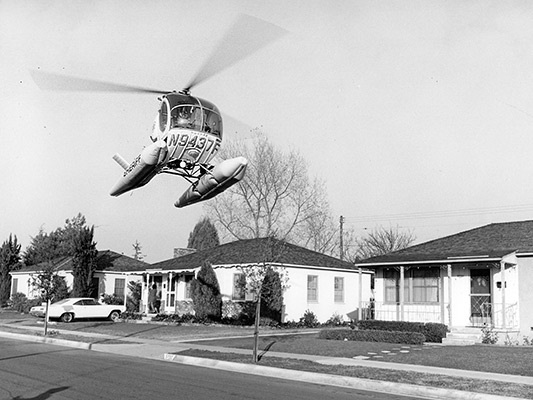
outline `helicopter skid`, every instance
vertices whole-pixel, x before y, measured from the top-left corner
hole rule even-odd
[[[166,143],[162,141],[158,141],[145,148],[125,170],[122,176],[112,189],[110,193],[113,196],[118,196],[126,192],[143,186],[149,182],[158,172],[157,164],[166,156],[167,150]],[[124,167],[121,157],[116,155],[115,159],[120,165]]]
[[[219,194],[241,180],[244,176],[248,162],[243,156],[231,159],[225,160],[203,175],[194,183],[189,188],[179,199],[174,205],[179,208],[205,200],[209,199]]]

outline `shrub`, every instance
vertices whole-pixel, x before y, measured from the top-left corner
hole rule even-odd
[[[304,317],[301,317],[299,322],[301,326],[309,328],[314,328],[319,326],[319,323],[316,316],[312,311],[308,310],[306,310],[303,316]]]
[[[268,268],[264,277],[261,289],[261,299],[260,310],[261,320],[264,317],[280,323],[282,318],[283,298],[283,293],[281,281],[279,273],[270,268]]]
[[[134,312],[128,310],[120,314],[121,319],[125,321],[132,320],[141,320],[142,318],[142,314],[138,312]]]
[[[348,324],[348,323],[344,321],[342,316],[336,313],[335,313],[322,325],[327,326],[344,326]]]
[[[198,273],[196,278],[192,280],[191,285],[192,298],[193,300],[195,314],[198,319],[220,320],[222,313],[222,298],[218,281],[215,272],[209,263],[205,262]]]
[[[498,333],[493,331],[493,328],[488,326],[484,326],[481,331],[482,331],[482,343],[485,344],[496,344],[498,341]]]
[[[16,293],[12,295],[12,296],[9,304],[11,308],[21,313],[29,313],[30,309],[34,306],[38,306],[42,304],[42,299],[40,298],[29,299],[22,293]]]
[[[406,322],[408,321],[391,321],[369,320],[365,320],[356,322],[356,327],[361,330],[378,330],[385,331],[408,332],[415,332],[423,334],[426,338],[426,342],[441,343],[443,338],[445,337],[448,330],[446,325],[438,323]]]
[[[356,341],[379,342],[394,343],[420,345],[424,343],[426,338],[423,334],[416,332],[402,332],[392,331],[370,330],[335,329],[322,330],[319,335],[319,339]]]
[[[124,299],[121,297],[119,297],[114,294],[108,295],[109,294],[104,294],[103,298],[101,300],[102,303],[110,305],[123,305],[124,303]]]
[[[127,310],[134,313],[139,311],[140,309],[141,300],[142,286],[141,282],[133,281],[128,282],[128,288],[131,295],[127,295],[126,304]]]

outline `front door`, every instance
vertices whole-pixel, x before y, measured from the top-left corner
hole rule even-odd
[[[472,326],[480,326],[491,325],[492,320],[491,299],[490,270],[489,268],[482,269],[470,269],[470,283],[471,289],[470,293],[471,303],[471,314],[470,319]]]

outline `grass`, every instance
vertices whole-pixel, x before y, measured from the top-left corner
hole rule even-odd
[[[375,368],[346,366],[341,365],[325,366],[311,361],[272,357],[263,357],[259,364],[272,367],[319,373],[333,374],[337,375],[418,385],[491,394],[514,397],[533,399],[533,386],[524,385],[486,380],[460,378],[442,375],[426,374],[416,372],[387,370]],[[178,354],[196,357],[201,357],[226,361],[252,364],[252,356],[227,353],[212,352],[201,350],[195,350],[191,349]]]
[[[368,356],[368,353],[376,353],[384,358],[370,358],[376,361],[381,361],[459,369],[516,375],[533,376],[533,346],[491,346],[487,345],[465,346],[444,346],[440,345],[404,346],[396,344],[367,342],[344,341],[319,339],[317,334],[310,335],[264,336],[259,338],[259,347],[262,351],[266,349],[270,351],[303,354],[310,354],[337,357],[344,357],[351,358],[359,356]],[[202,341],[202,345],[211,345],[249,349],[253,348],[253,338],[241,338],[239,339],[224,339],[209,341]],[[409,347],[409,353],[402,353],[398,351],[405,347]],[[390,353],[381,353],[384,351],[390,351]]]

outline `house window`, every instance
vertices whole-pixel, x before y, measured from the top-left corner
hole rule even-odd
[[[232,300],[245,300],[246,294],[246,282],[245,277],[243,273],[234,273],[233,278],[233,287]]]
[[[18,290],[18,278],[13,278],[12,281],[12,292],[11,294],[12,296],[16,294]]]
[[[307,301],[310,302],[314,302],[318,301],[318,276],[314,275],[308,275],[307,278]]]
[[[420,268],[404,270],[404,303],[435,303],[439,301],[439,289],[438,291],[440,273],[438,268]],[[383,276],[384,280],[384,299],[386,303],[399,303],[400,275],[400,271],[393,269],[384,270]]]
[[[116,280],[115,278],[114,294],[115,296],[120,298],[124,298],[125,290],[125,279],[121,278],[117,278]]]
[[[344,278],[342,277],[334,277],[334,301],[338,303],[340,303],[344,302]]]

